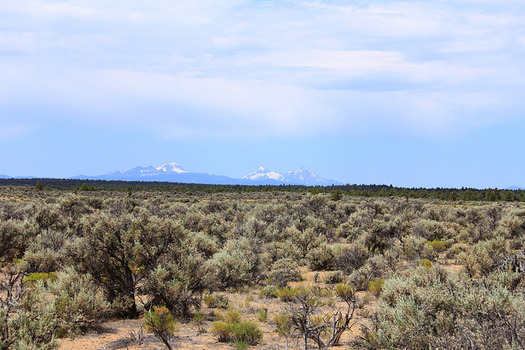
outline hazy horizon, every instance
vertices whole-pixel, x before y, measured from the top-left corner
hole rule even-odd
[[[505,0],[455,1],[228,1],[112,1],[22,0],[0,3],[0,173],[12,176],[67,177],[123,171],[139,166],[157,166],[174,161],[190,171],[240,178],[260,167],[282,172],[306,166],[322,177],[352,184],[390,184],[408,187],[525,187],[525,63],[525,2]]]

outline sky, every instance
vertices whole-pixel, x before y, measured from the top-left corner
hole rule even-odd
[[[278,172],[303,167],[310,168],[320,176],[352,184],[390,184],[408,187],[525,187],[525,4],[522,0],[320,1],[223,0],[219,1],[183,0],[19,0],[0,2],[0,174],[14,176],[64,177],[104,174],[114,170],[176,162],[189,171],[241,177],[261,166]]]

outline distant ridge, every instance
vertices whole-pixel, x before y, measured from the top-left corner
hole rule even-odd
[[[241,179],[267,183],[267,184],[280,183],[298,185],[306,185],[310,186],[315,185],[339,185],[343,184],[334,180],[329,180],[321,178],[308,168],[301,168],[283,173],[268,170],[263,167],[259,167],[257,170],[243,177]]]
[[[312,171],[306,168],[302,168],[284,173],[269,171],[262,167],[240,179],[233,178],[222,175],[212,175],[205,173],[192,172],[188,171],[178,164],[173,162],[157,167],[149,166],[145,167],[139,166],[123,172],[119,171],[113,171],[106,174],[94,176],[79,175],[71,178],[72,179],[102,180],[143,181],[161,181],[185,183],[231,185],[281,185],[285,184],[294,185],[305,185],[309,186],[316,185],[324,186],[331,185],[342,185],[337,181],[324,179],[318,176]]]

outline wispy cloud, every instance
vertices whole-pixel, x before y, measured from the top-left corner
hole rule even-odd
[[[0,126],[0,138],[5,140],[6,139],[16,139],[29,134],[34,130],[34,127],[29,125],[11,125],[7,126]]]
[[[1,3],[0,68],[0,113],[11,110],[24,101],[41,112],[2,118],[12,125],[17,117],[32,123],[45,113],[48,122],[70,119],[110,124],[124,122],[155,131],[167,137],[186,137],[214,135],[256,137],[342,132],[377,126],[384,131],[405,130],[416,133],[443,134],[523,117],[525,84],[520,78],[525,75],[523,63],[525,7],[514,1],[388,1],[366,2],[334,1],[284,1],[280,2],[235,0],[218,2],[198,1],[51,1],[30,0]]]

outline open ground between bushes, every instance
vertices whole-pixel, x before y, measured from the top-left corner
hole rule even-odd
[[[154,338],[151,333],[142,330],[142,318],[132,320],[116,320],[103,323],[98,331],[79,336],[73,339],[61,339],[60,350],[83,350],[94,349],[107,350],[126,349],[130,350],[147,349],[165,349],[164,344]],[[264,334],[261,343],[253,348],[266,349],[280,349],[285,347],[285,339],[277,334],[276,329],[271,321],[287,304],[275,298],[267,298],[259,296],[260,288],[254,288],[241,292],[227,293],[231,306],[239,311],[243,318],[257,323]],[[172,344],[174,348],[183,349],[233,349],[231,344],[218,342],[217,337],[209,332],[213,322],[219,320],[220,314],[226,311],[216,308],[209,308],[204,305],[200,311],[206,315],[206,321],[200,327],[191,322],[187,323],[178,323]],[[352,328],[345,332],[342,338],[341,346],[360,335],[360,325],[367,320],[365,316],[374,312],[377,301],[372,295],[370,303],[357,310],[354,324]],[[320,282],[314,283],[314,272],[303,269],[303,281],[289,283],[293,287],[316,285],[325,288],[332,288],[334,287]],[[268,320],[264,322],[258,321],[258,312],[262,309],[266,309],[268,313]],[[366,292],[357,292],[358,298],[363,298]],[[325,312],[334,311],[334,306],[326,307]],[[290,349],[294,348],[295,340],[290,340]],[[319,279],[322,280],[324,272],[319,272]],[[342,308],[344,303],[334,305]]]
[[[156,349],[165,349],[165,345],[151,334],[142,329],[143,319],[133,320],[116,320],[103,323],[97,331],[78,336],[73,339],[60,339],[60,350],[113,350],[122,349],[133,350]],[[263,341],[255,348],[264,349],[282,349],[285,345],[285,339],[277,334],[276,329],[271,321],[287,304],[275,298],[267,298],[259,296],[260,288],[255,288],[245,292],[227,293],[231,306],[240,311],[243,318],[257,323],[264,334]],[[209,332],[213,322],[219,319],[219,315],[225,311],[217,308],[209,308],[204,305],[201,310],[206,316],[207,320],[199,327],[191,322],[178,324],[172,344],[175,349],[192,349],[196,350],[221,349],[233,349],[231,344],[218,342],[217,337]],[[361,335],[360,327],[368,322],[366,316],[375,313],[378,299],[366,292],[357,292],[358,299],[362,300],[367,293],[370,299],[369,303],[358,309],[352,327],[343,334],[340,348],[344,348],[347,343]],[[293,287],[317,285],[324,288],[332,288],[334,287],[320,282],[314,283],[315,273],[303,267],[302,271],[303,281],[289,283]],[[460,270],[462,266],[457,264],[452,260],[446,260],[442,254],[439,259],[443,267],[451,272]],[[257,321],[257,317],[259,309],[266,309],[268,313],[268,320],[264,322]],[[298,348],[297,340],[290,340],[290,349]],[[321,281],[325,272],[320,272],[318,277]],[[332,308],[327,308],[327,312]]]
[[[116,320],[103,323],[97,331],[78,336],[73,339],[61,339],[60,350],[110,350],[125,349],[130,350],[159,349],[165,349],[165,345],[151,334],[142,329],[143,319],[134,319],[132,320]],[[255,348],[264,349],[282,349],[285,345],[285,339],[277,334],[276,329],[271,321],[287,304],[275,298],[267,298],[259,296],[260,288],[254,288],[243,292],[227,293],[231,306],[240,311],[243,318],[257,323],[264,334],[263,341]],[[200,327],[191,322],[178,324],[172,344],[175,349],[192,349],[196,350],[221,349],[230,349],[234,348],[231,344],[218,342],[217,337],[209,332],[213,322],[219,319],[220,314],[226,311],[215,308],[209,308],[204,305],[200,311],[205,314],[207,319]],[[352,327],[343,334],[340,348],[344,348],[347,343],[361,335],[360,326],[368,322],[367,316],[376,312],[377,298],[362,290],[356,294],[361,301],[366,294],[370,299],[369,303],[357,309]],[[334,287],[320,282],[314,283],[315,272],[302,268],[303,281],[289,284],[294,287],[315,285],[325,288],[332,288]],[[440,260],[444,268],[450,271],[458,271],[462,267],[451,260],[445,260],[443,255]],[[257,317],[259,309],[266,309],[268,313],[268,320],[264,322],[258,321]],[[290,349],[299,348],[298,339],[291,339],[290,344]],[[321,281],[325,272],[320,272],[318,277]],[[333,310],[333,307],[324,311]]]

